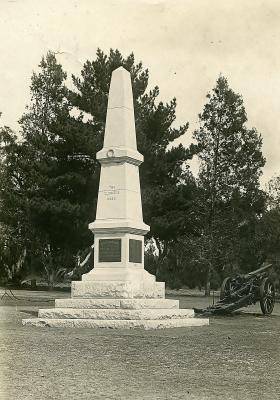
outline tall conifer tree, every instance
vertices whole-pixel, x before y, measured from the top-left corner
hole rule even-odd
[[[200,164],[199,181],[204,193],[204,199],[201,204],[202,218],[202,246],[206,268],[207,293],[209,294],[209,281],[211,272],[216,268],[223,267],[225,263],[240,264],[244,250],[243,245],[248,243],[249,238],[253,236],[252,226],[255,216],[262,211],[264,203],[263,195],[259,188],[259,178],[265,162],[261,149],[262,143],[261,137],[254,128],[250,130],[246,125],[247,117],[241,96],[230,89],[226,78],[220,76],[212,92],[207,95],[208,102],[204,106],[203,112],[199,115],[200,127],[193,133],[200,149],[199,156]],[[242,236],[247,234],[247,241]]]

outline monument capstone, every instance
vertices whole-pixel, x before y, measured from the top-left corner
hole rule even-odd
[[[71,299],[56,299],[54,309],[39,309],[38,318],[23,319],[23,325],[66,327],[140,328],[149,329],[209,325],[209,320],[205,318],[195,318],[193,310],[179,308],[179,300],[165,299],[165,282],[156,282],[156,278],[144,269],[144,236],[149,230],[149,226],[143,222],[139,173],[139,166],[143,161],[143,157],[137,150],[132,90],[130,73],[121,67],[113,71],[110,88],[103,149],[97,153],[101,168],[96,220],[89,224],[89,228],[94,234],[94,267],[89,273],[82,275],[82,281],[72,281]]]

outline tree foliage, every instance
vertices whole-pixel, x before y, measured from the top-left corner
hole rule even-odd
[[[208,100],[204,107],[203,112],[199,115],[200,127],[193,133],[200,149],[198,156],[200,161],[199,184],[202,189],[200,208],[202,219],[202,226],[201,237],[202,246],[199,253],[204,262],[208,285],[212,270],[223,268],[228,264],[233,268],[247,262],[249,257],[248,253],[253,241],[248,247],[248,239],[254,237],[254,228],[257,216],[262,212],[264,205],[264,196],[259,187],[259,179],[265,160],[261,151],[262,139],[255,129],[250,129],[246,126],[247,118],[242,97],[229,88],[228,81],[220,75],[212,92],[207,95]],[[253,263],[257,262],[256,256]],[[242,245],[246,242],[246,248]]]
[[[95,219],[100,168],[95,155],[103,147],[107,105],[111,76],[114,69],[122,66],[130,72],[132,82],[138,150],[144,155],[145,162],[140,166],[140,176],[144,219],[151,229],[147,236],[156,247],[146,254],[146,268],[173,287],[205,285],[209,294],[209,285],[218,286],[224,274],[234,271],[250,271],[266,259],[279,260],[279,216],[280,192],[279,177],[270,182],[267,195],[259,188],[259,179],[265,160],[261,152],[262,140],[256,129],[247,128],[247,118],[242,98],[230,88],[226,79],[220,75],[213,90],[207,96],[207,101],[199,118],[200,125],[193,136],[197,143],[186,147],[175,141],[187,133],[188,123],[176,128],[176,99],[162,103],[157,85],[148,90],[149,72],[136,62],[133,53],[124,58],[118,50],[110,50],[108,55],[98,49],[95,59],[86,61],[79,76],[72,76],[74,90],[68,90],[66,83],[67,75],[52,52],[48,52],[31,78],[31,101],[20,121],[20,140],[7,126],[0,129],[0,276],[17,279],[29,274],[44,274],[51,285],[58,279],[61,269],[70,267],[76,277],[87,268],[84,258],[92,259],[92,237],[87,224]],[[197,153],[200,164],[198,179],[194,178],[187,163]]]
[[[259,229],[259,234],[261,247],[269,261],[274,263],[276,269],[278,273],[278,279],[280,279],[280,176],[276,176],[268,182],[267,193],[267,205],[266,210],[261,219]]]
[[[81,112],[89,115],[90,124],[86,129],[93,129],[97,133],[98,143],[95,151],[101,150],[102,146],[105,124],[107,102],[112,71],[120,66],[126,68],[131,74],[134,102],[138,150],[144,155],[145,162],[140,168],[140,173],[144,219],[151,227],[150,235],[157,240],[159,250],[165,252],[169,241],[176,239],[187,227],[191,228],[189,209],[192,197],[192,188],[195,184],[189,171],[185,172],[184,167],[187,161],[191,159],[196,150],[195,145],[185,149],[181,144],[172,146],[173,141],[185,134],[189,125],[187,124],[175,129],[174,124],[176,117],[176,98],[165,104],[158,100],[159,88],[155,86],[152,90],[147,90],[149,75],[148,70],[143,68],[142,63],[135,63],[134,55],[130,54],[127,58],[123,57],[118,50],[111,50],[108,56],[99,49],[95,60],[86,62],[81,72],[81,77],[72,77],[76,90],[70,93],[71,103],[77,107]]]
[[[96,168],[95,147],[87,129],[81,129],[78,118],[71,116],[72,107],[67,98],[68,90],[65,85],[66,74],[57,62],[54,54],[50,52],[41,61],[38,73],[33,73],[31,81],[31,102],[20,121],[21,129],[21,141],[17,142],[16,137],[6,130],[2,130],[2,142],[6,140],[3,149],[5,156],[4,171],[2,177],[7,185],[3,188],[2,201],[3,220],[12,225],[16,224],[20,230],[24,246],[28,250],[29,266],[35,265],[46,273],[50,283],[54,280],[59,268],[73,264],[73,257],[80,248],[90,245],[91,241],[90,234],[87,229],[88,219],[92,217],[94,212],[93,192],[96,188],[94,173]],[[11,218],[15,219],[14,223]]]
[[[239,192],[243,196],[245,196],[249,201],[259,187],[259,178],[261,174],[261,169],[266,163],[261,151],[262,141],[261,136],[257,133],[256,129],[248,129],[246,125],[247,118],[242,98],[239,94],[234,93],[229,87],[226,78],[220,76],[213,91],[207,95],[208,101],[204,107],[203,111],[199,116],[200,124],[200,128],[194,132],[194,137],[197,141],[200,147],[199,158],[201,162],[199,177],[207,191],[211,207],[215,207],[215,202],[221,200],[227,201],[231,200],[235,192]]]
[[[3,148],[6,158],[11,163],[5,166],[6,182],[13,173],[14,178],[5,189],[3,211],[7,220],[9,214],[23,236],[23,249],[27,249],[28,263],[36,269],[44,270],[50,282],[54,280],[61,266],[73,265],[75,257],[82,249],[89,247],[93,240],[87,226],[95,217],[99,178],[99,167],[95,155],[102,147],[111,74],[114,69],[122,65],[131,72],[135,109],[138,147],[146,159],[140,172],[143,198],[144,220],[151,225],[151,233],[165,249],[167,241],[173,240],[186,228],[189,217],[187,211],[190,206],[192,195],[191,187],[195,185],[190,172],[185,169],[185,162],[191,158],[195,148],[186,149],[181,145],[171,147],[170,144],[186,132],[188,124],[174,129],[176,100],[172,99],[169,103],[165,104],[157,100],[159,93],[158,86],[148,92],[148,70],[144,70],[141,63],[135,63],[133,53],[124,59],[117,49],[106,55],[99,49],[95,60],[86,62],[81,72],[81,77],[72,77],[75,88],[73,92],[66,88],[66,75],[53,53],[49,52],[42,58],[37,72],[33,73],[31,80],[31,101],[20,121],[22,141],[18,142],[12,132],[2,131],[2,137],[8,139]]]

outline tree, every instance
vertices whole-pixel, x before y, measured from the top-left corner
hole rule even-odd
[[[14,281],[19,281],[23,272],[26,256],[26,247],[23,238],[23,232],[28,230],[28,225],[24,208],[25,201],[22,196],[22,182],[17,169],[22,148],[18,145],[16,135],[7,126],[0,128],[0,232],[0,248],[1,270],[1,276]]]
[[[165,105],[157,100],[160,90],[156,87],[147,93],[148,71],[144,70],[141,63],[135,64],[133,53],[124,59],[118,50],[111,50],[108,56],[98,49],[96,60],[86,62],[81,72],[81,78],[72,76],[76,91],[69,91],[66,86],[66,75],[53,53],[49,52],[41,61],[38,72],[33,73],[31,80],[31,102],[20,121],[22,141],[18,143],[15,138],[9,137],[10,144],[4,146],[6,152],[12,160],[6,172],[16,176],[7,190],[5,188],[5,196],[14,196],[16,200],[9,203],[8,198],[3,207],[4,213],[14,215],[16,223],[19,227],[27,253],[28,264],[33,265],[35,269],[44,270],[51,286],[61,266],[74,266],[75,257],[92,244],[92,237],[87,227],[88,223],[94,220],[97,199],[100,168],[95,155],[102,148],[109,88],[112,71],[121,65],[131,72],[135,109],[138,147],[145,157],[145,162],[140,171],[145,222],[151,224],[151,236],[157,240],[161,258],[166,258],[168,245],[184,232],[192,229],[192,188],[196,185],[186,163],[195,151],[194,145],[187,149],[180,145],[171,147],[172,142],[186,132],[188,124],[174,129],[176,99]],[[10,204],[17,204],[18,214],[11,209]]]
[[[81,116],[75,117],[70,114],[73,108],[68,99],[68,90],[65,85],[66,75],[53,53],[49,52],[39,65],[39,73],[34,73],[31,82],[31,105],[21,120],[23,143],[33,155],[31,168],[34,172],[27,196],[29,200],[29,213],[32,226],[36,227],[40,241],[40,256],[50,283],[56,278],[58,270],[63,266],[73,266],[75,254],[81,249],[87,247],[91,244],[91,237],[87,227],[88,223],[94,215],[94,201],[97,191],[96,177],[95,173],[96,167],[95,155],[96,151],[96,136],[93,128],[86,123],[81,125]]]
[[[271,179],[270,180],[267,185],[268,202],[268,206],[269,210],[274,209],[280,209],[280,176],[276,176]]]
[[[280,176],[276,176],[269,181],[267,187],[267,206],[265,212],[262,216],[259,226],[258,233],[259,231],[259,246],[262,250],[265,256],[268,261],[273,263],[276,271],[278,274],[278,281],[280,277]]]
[[[215,87],[207,97],[208,101],[205,105],[203,111],[199,116],[200,128],[194,132],[193,136],[196,140],[200,149],[199,156],[200,163],[199,178],[199,184],[203,190],[203,200],[201,204],[202,226],[202,234],[205,238],[203,247],[204,259],[208,260],[205,268],[206,278],[206,292],[209,293],[209,284],[211,272],[217,268],[221,268],[226,259],[229,255],[232,263],[240,263],[238,247],[230,250],[231,254],[226,251],[230,248],[226,245],[231,241],[239,245],[238,235],[241,231],[241,227],[249,223],[253,216],[260,214],[264,205],[263,195],[259,188],[259,179],[265,160],[261,151],[262,139],[255,129],[250,129],[246,127],[247,118],[242,97],[229,88],[226,78],[219,76]]]
[[[67,98],[67,89],[65,85],[66,75],[61,66],[57,62],[54,54],[50,52],[41,61],[38,73],[33,73],[31,81],[31,102],[26,112],[20,120],[22,141],[18,142],[15,135],[7,128],[2,129],[1,136],[3,145],[2,150],[5,160],[1,177],[3,183],[1,197],[1,221],[18,230],[27,253],[28,264],[31,270],[40,270],[45,272],[51,287],[61,267],[74,265],[75,254],[82,248],[89,246],[92,239],[86,226],[94,213],[94,203],[92,199],[96,194],[91,194],[96,188],[94,172],[95,168],[95,156],[94,137],[89,136],[87,130],[82,130],[78,119],[70,115],[72,107]]]

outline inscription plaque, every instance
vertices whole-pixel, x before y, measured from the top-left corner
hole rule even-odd
[[[104,191],[105,198],[108,200],[116,200],[120,192],[114,185],[108,185],[108,186]]]
[[[100,239],[99,242],[99,262],[120,262],[121,260],[121,239]]]
[[[129,262],[138,263],[142,263],[142,241],[140,240],[130,239],[129,242]]]

